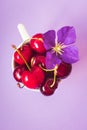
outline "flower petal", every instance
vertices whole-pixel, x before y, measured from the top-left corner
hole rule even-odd
[[[64,27],[62,27],[57,33],[58,38],[58,42],[60,42],[66,44],[66,45],[74,43],[76,40],[76,33],[74,27],[66,26]]]
[[[62,55],[60,56],[64,62],[70,63],[74,63],[78,61],[79,60],[78,49],[76,46],[69,46],[63,49],[64,51]]]
[[[46,68],[49,69],[53,69],[57,63],[58,65],[62,62],[61,61],[56,54],[57,53],[53,53],[52,51],[50,51],[46,53]]]
[[[46,49],[47,50],[51,49],[54,45],[55,47],[55,31],[53,30],[49,30],[49,31],[43,34],[44,44],[44,45]]]

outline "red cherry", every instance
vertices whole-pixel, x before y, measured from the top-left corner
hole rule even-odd
[[[15,50],[14,57],[14,61],[21,65],[25,64],[24,60],[22,59],[24,58],[26,61],[27,62],[29,62],[31,58],[32,54],[32,50],[29,44],[25,44],[19,48],[18,49],[18,51],[16,51]],[[23,58],[21,57],[20,54],[23,56]],[[19,51],[21,53],[19,54],[18,52]]]
[[[62,62],[59,66],[57,72],[57,77],[60,78],[66,78],[70,73],[72,69],[72,65],[68,63]]]
[[[22,76],[22,73],[26,70],[27,70],[26,66],[22,65],[23,66],[18,66],[14,69],[13,74],[14,77],[16,81],[21,82],[22,82],[22,78],[21,80]]]
[[[22,77],[22,83],[27,87],[32,89],[36,89],[41,86],[41,85],[43,82],[45,78],[45,73],[44,72],[40,67],[36,66],[34,67],[33,67],[31,71],[27,71],[23,72]]]
[[[53,78],[49,78],[45,81],[47,82],[43,85],[45,86],[40,87],[40,90],[43,95],[48,96],[52,95],[55,91],[58,85],[58,81],[55,82],[54,86],[51,87],[51,86],[53,82]]]
[[[38,34],[34,35],[30,41],[30,45],[33,50],[38,53],[45,53],[46,51],[45,46],[44,48],[43,35],[41,34]]]
[[[46,60],[45,56],[39,55],[38,56],[34,57],[36,56],[32,57],[31,62],[31,67],[41,64],[44,68],[46,66],[45,63],[45,58]]]
[[[12,64],[13,68],[15,68],[20,65],[18,63],[14,61],[14,60],[13,58],[13,63]]]

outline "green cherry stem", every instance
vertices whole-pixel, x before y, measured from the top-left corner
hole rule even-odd
[[[20,51],[19,51],[15,45],[12,45],[12,49],[13,47],[15,51],[16,50],[25,63],[29,71],[32,69],[30,67],[23,56]]]

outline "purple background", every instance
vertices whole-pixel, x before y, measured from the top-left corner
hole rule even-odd
[[[0,84],[1,82],[0,89],[0,130],[87,130],[87,0],[49,0],[42,0],[44,1],[39,0],[33,1],[35,0],[13,0],[15,1],[10,0],[4,1],[6,0],[1,0],[0,9],[0,18],[1,16],[0,23]],[[22,42],[20,35],[17,29],[17,23],[23,23],[26,27],[30,36],[38,32],[44,32],[50,29],[54,29],[57,30],[61,27],[67,25],[73,26],[76,28],[77,36],[77,40],[76,44],[79,49],[80,61],[73,65],[73,69],[71,75],[60,83],[58,88],[53,96],[49,97],[46,97],[37,92],[30,91],[26,89],[19,89],[16,85],[16,83],[12,75],[11,65],[12,55],[14,51],[11,47],[12,42],[17,46]]]

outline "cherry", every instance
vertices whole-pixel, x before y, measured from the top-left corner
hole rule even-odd
[[[31,58],[32,55],[32,50],[29,44],[24,44],[24,45],[22,45],[21,47],[16,50],[14,54],[14,61],[21,65],[25,64],[24,59],[26,60],[26,62],[29,62]],[[20,52],[18,53],[18,52]],[[21,53],[19,54],[19,53]],[[25,58],[23,59],[23,58]],[[21,55],[20,55],[21,54]]]
[[[22,65],[18,66],[14,69],[13,74],[14,77],[16,81],[21,82],[22,82],[22,78],[21,80],[22,76],[22,73],[26,70],[27,70],[26,66],[23,65],[21,66]]]
[[[30,41],[30,45],[33,50],[38,53],[45,53],[46,51],[45,47],[44,46],[43,35],[41,34],[37,34],[33,36]]]
[[[48,72],[50,71],[46,72],[46,78],[49,78],[47,77],[52,78],[54,77],[54,72],[52,71]]]
[[[66,78],[70,73],[72,69],[72,65],[68,63],[62,62],[61,62],[58,68],[57,73],[57,77],[60,78]]]
[[[25,86],[32,89],[36,89],[41,86],[42,82],[43,83],[45,78],[45,74],[43,70],[38,66],[34,66],[31,70],[32,71],[24,71],[22,75],[22,81]]]
[[[52,95],[55,91],[58,86],[58,81],[56,81],[54,85],[51,87],[51,86],[53,82],[53,78],[48,78],[43,86],[40,87],[40,90],[43,95],[48,96]]]
[[[44,68],[46,66],[45,63],[45,56],[40,55],[32,57],[31,62],[31,67],[41,64]]]
[[[18,63],[14,61],[14,60],[13,58],[13,63],[12,64],[13,68],[15,68],[20,65]]]

